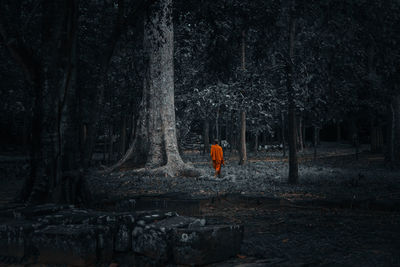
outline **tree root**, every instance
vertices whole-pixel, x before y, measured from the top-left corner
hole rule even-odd
[[[194,168],[194,167],[184,163],[178,166],[174,164],[167,164],[163,166],[154,169],[148,168],[141,169],[140,172],[143,173],[150,175],[160,176],[171,177],[198,177],[202,175],[202,171],[198,169]]]
[[[134,168],[130,170],[133,175],[148,176],[171,177],[198,177],[204,175],[203,170],[195,168],[189,164],[185,163],[179,164],[172,164],[168,163],[165,165],[160,167],[152,168],[144,167],[146,168]],[[100,172],[103,173],[109,173],[115,170],[117,168],[108,168]]]

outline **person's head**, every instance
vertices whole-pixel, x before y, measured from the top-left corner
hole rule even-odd
[[[218,144],[218,139],[214,139],[214,144]]]

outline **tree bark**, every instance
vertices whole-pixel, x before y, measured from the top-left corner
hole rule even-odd
[[[242,110],[240,110],[240,142],[239,155],[240,159],[239,161],[239,165],[246,165],[247,163],[246,139],[246,112],[242,107]],[[246,35],[244,29],[242,32],[242,69],[243,73],[246,69],[245,62],[245,39]]]
[[[371,128],[371,152],[381,152],[383,147],[383,134],[382,127],[379,125],[376,126],[372,125]]]
[[[263,150],[264,148],[267,143],[267,134],[264,130],[262,133],[262,142],[261,140],[262,144]]]
[[[42,23],[41,42],[42,51],[38,57],[26,52],[26,47],[19,42],[17,46],[9,45],[11,53],[27,74],[27,79],[32,82],[34,91],[34,99],[32,125],[32,135],[30,176],[25,179],[21,194],[23,200],[33,202],[66,202],[73,203],[88,200],[89,191],[80,170],[79,145],[79,130],[76,93],[77,57],[77,43],[78,1],[58,1],[44,0],[42,4],[42,15],[40,19]],[[7,39],[7,32],[0,21],[0,32],[3,38]]]
[[[315,126],[314,127],[313,140],[313,144],[314,154],[313,152],[314,162],[317,158],[317,151],[319,135],[319,127]]]
[[[108,149],[109,147],[108,156],[108,164],[110,164],[112,162],[113,158],[113,142],[114,144],[113,136],[114,132],[113,134],[113,125],[111,125],[113,124],[109,125],[109,144]]]
[[[116,168],[129,163],[136,167],[144,165],[145,169],[137,170],[169,176],[198,176],[200,172],[184,163],[178,151],[175,117],[174,92],[173,38],[172,5],[172,0],[162,0],[153,4],[148,10],[144,25],[144,47],[146,52],[147,64],[147,68],[145,74],[139,124],[135,139],[125,155],[112,169]]]
[[[254,135],[254,143],[253,150],[257,155],[258,149],[258,142],[259,144],[258,139],[258,135],[257,131]]]
[[[281,136],[282,140],[281,138],[282,143],[283,157],[286,157],[286,150],[285,133],[285,125],[284,114],[285,113],[281,112],[281,126],[282,124],[281,131]]]
[[[80,132],[76,81],[77,71],[77,44],[78,0],[61,2],[45,1],[43,5],[43,23],[44,27],[43,40],[43,82],[42,86],[43,98],[43,122],[44,128],[41,135],[41,161],[36,169],[37,173],[37,178],[30,194],[30,201],[37,201],[66,202],[71,203],[89,201],[89,191],[81,171],[79,146]],[[48,25],[53,25],[54,31],[48,31]],[[60,47],[60,51],[56,48]]]
[[[240,158],[239,165],[245,165],[247,162],[246,142],[246,112],[243,110],[241,110],[240,115],[240,147],[239,152]]]
[[[103,100],[105,87],[104,85],[110,63],[119,39],[122,34],[127,30],[130,23],[133,27],[139,20],[144,10],[147,10],[150,5],[157,0],[141,0],[137,2],[137,5],[133,11],[127,16],[123,15],[126,13],[125,9],[124,0],[118,0],[118,13],[110,36],[107,40],[103,50],[99,54],[103,55],[99,61],[100,69],[99,67],[98,77],[101,77],[94,86],[96,89],[96,94],[94,97],[93,106],[88,107],[90,115],[88,119],[87,132],[87,139],[83,146],[84,155],[83,164],[85,168],[89,167],[98,136],[97,134],[98,130],[98,124],[103,106]]]
[[[341,126],[340,122],[337,122],[336,125],[336,140],[339,144],[340,143],[342,138],[341,135]]]
[[[215,124],[215,135],[216,133],[215,138],[219,140],[220,140],[220,134],[219,123],[220,109],[218,105],[217,110]]]
[[[294,48],[295,30],[296,22],[294,17],[293,10],[292,10],[290,15],[289,30],[289,59],[288,59],[286,76],[287,80],[288,102],[288,121],[289,151],[289,171],[288,182],[291,184],[297,184],[299,179],[298,174],[297,145],[296,142],[297,141],[296,134],[297,136],[296,125],[295,103],[294,100],[293,75],[293,66]],[[292,9],[295,9],[293,5]],[[294,5],[294,0],[292,4]]]
[[[303,127],[302,118],[300,115],[299,120],[298,132],[299,142],[299,148],[301,152],[302,152],[304,148],[303,139]]]
[[[126,140],[127,136],[126,132],[127,124],[127,120],[126,116],[123,116],[121,127],[120,147],[120,153],[119,153],[121,156],[124,155],[126,147]]]
[[[209,153],[210,151],[209,134],[209,122],[206,118],[204,121],[203,134],[204,153]]]
[[[357,125],[354,116],[351,120],[351,124],[352,140],[353,145],[355,149],[355,156],[356,160],[358,160],[359,148],[359,137]]]
[[[391,112],[391,118],[390,137],[388,146],[389,156],[387,159],[391,163],[395,165],[399,165],[400,163],[400,95],[397,95],[393,96],[390,108]]]

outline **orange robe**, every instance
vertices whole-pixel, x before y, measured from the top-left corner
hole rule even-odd
[[[223,153],[222,147],[217,144],[211,146],[211,150],[210,155],[213,162],[213,167],[219,175],[221,168],[221,164],[224,164]]]

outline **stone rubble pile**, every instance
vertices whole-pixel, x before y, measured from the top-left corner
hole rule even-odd
[[[201,265],[224,260],[236,255],[239,251],[243,236],[243,226],[237,225],[207,225],[205,219],[181,216],[174,212],[148,211],[128,211],[110,212],[80,209],[70,205],[62,205],[46,204],[32,207],[17,206],[4,209],[0,209],[0,264],[58,264],[78,266],[85,266],[89,265],[104,266],[114,262],[124,266],[151,266],[172,264],[195,265]]]

